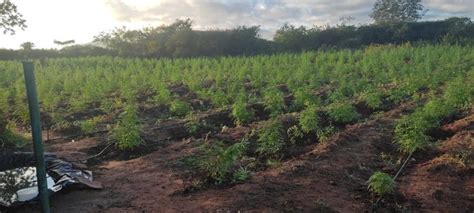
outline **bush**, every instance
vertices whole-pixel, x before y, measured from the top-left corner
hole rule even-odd
[[[186,102],[178,100],[175,100],[171,102],[170,106],[170,110],[173,115],[178,116],[184,116],[188,114],[192,109],[191,105]]]
[[[361,94],[359,97],[360,100],[365,102],[369,108],[370,107],[372,109],[378,109],[382,104],[383,93],[379,91],[374,90],[370,90]]]
[[[324,142],[330,137],[334,134],[336,133],[336,129],[332,126],[330,124],[330,126],[323,128],[318,129],[316,133],[317,133],[317,137],[319,142]]]
[[[275,154],[279,152],[282,148],[284,144],[283,135],[284,131],[283,130],[283,125],[277,120],[272,120],[267,123],[266,126],[259,130],[258,138],[257,143],[258,141],[258,145],[257,152],[260,154],[270,156]]]
[[[187,131],[192,134],[196,134],[197,133],[202,129],[203,125],[202,125],[198,116],[199,115],[197,115],[193,113],[189,113],[186,117],[186,122],[184,125]]]
[[[275,88],[270,88],[264,93],[263,102],[264,100],[265,109],[269,112],[271,117],[275,117],[285,112],[286,108],[287,108],[284,101],[284,97],[282,92]]]
[[[97,116],[90,119],[84,120],[79,122],[79,126],[81,129],[85,134],[89,134],[93,133],[96,129],[97,125],[104,120],[104,116]]]
[[[144,142],[140,136],[141,126],[139,122],[139,119],[136,112],[136,107],[132,106],[127,106],[124,112],[120,115],[119,120],[112,131],[112,136],[117,142],[117,147],[121,150],[132,150],[140,145]]]
[[[377,171],[379,172],[376,172],[369,178],[368,183],[368,189],[374,193],[375,193],[380,196],[384,196],[385,195],[393,192],[395,187],[395,182],[393,178],[390,175],[383,172]]]
[[[294,94],[294,100],[291,107],[293,109],[291,110],[297,111],[302,110],[305,106],[306,105],[313,104],[317,104],[319,103],[319,99],[313,94],[312,95],[311,90],[307,89],[298,89]]]
[[[303,132],[308,133],[314,131],[315,131],[320,127],[319,124],[320,120],[319,119],[316,105],[308,105],[304,111],[302,111],[299,117],[299,125],[300,125]]]
[[[356,121],[360,116],[356,111],[355,107],[350,104],[351,103],[345,102],[337,102],[328,106],[328,110],[329,116],[337,122],[346,123]]]
[[[233,104],[232,109],[232,113],[231,115],[234,119],[234,123],[237,125],[241,125],[245,124],[249,122],[253,119],[254,115],[254,112],[250,110],[248,110],[245,102],[241,101],[237,101],[237,102]]]
[[[246,142],[242,142],[234,144],[226,149],[222,142],[218,141],[209,145],[205,145],[201,148],[204,152],[203,155],[198,164],[200,169],[204,170],[208,175],[211,178],[219,183],[224,182],[232,172],[232,168],[236,165],[237,160],[242,157],[245,151],[247,146]]]
[[[166,87],[164,84],[159,84],[153,87],[155,88],[156,93],[153,97],[153,101],[158,104],[166,104],[170,102],[172,98],[171,96],[171,92]]]
[[[12,129],[16,129],[13,127],[13,123],[9,123],[5,128],[1,134],[0,132],[0,149],[4,147],[21,147],[25,145],[29,142],[29,140],[21,135],[15,133]]]
[[[294,125],[287,130],[287,134],[289,138],[291,143],[294,144],[300,139],[302,139],[304,135],[302,130],[297,126],[299,125]]]
[[[242,182],[247,180],[250,176],[250,171],[245,168],[241,167],[241,168],[234,172],[233,177],[233,181],[236,182]]]

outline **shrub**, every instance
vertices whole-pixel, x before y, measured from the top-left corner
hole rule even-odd
[[[241,101],[237,101],[237,102],[233,104],[232,109],[232,113],[231,115],[234,119],[234,123],[237,125],[241,125],[245,124],[249,122],[253,119],[254,115],[254,112],[250,110],[248,110],[245,102]]]
[[[115,126],[112,131],[112,136],[117,142],[117,147],[121,150],[132,150],[140,145],[144,142],[140,136],[141,126],[139,122],[139,119],[136,112],[136,107],[130,105],[126,107],[124,112],[120,115],[118,123]]]
[[[423,149],[428,143],[430,137],[425,134],[430,124],[425,121],[422,117],[418,116],[405,116],[400,120],[398,121],[395,130],[395,138],[400,150],[405,153],[412,153],[419,149]]]
[[[175,100],[171,102],[170,106],[170,110],[173,115],[178,116],[183,116],[187,115],[191,110],[192,112],[192,107],[186,102],[179,100]]]
[[[308,105],[304,111],[302,111],[299,117],[299,125],[300,125],[303,132],[308,133],[314,131],[316,131],[319,127],[319,119],[316,105]]]
[[[275,154],[279,152],[282,148],[284,144],[283,135],[284,131],[283,130],[283,125],[277,120],[272,120],[267,123],[266,126],[259,130],[258,138],[257,143],[258,141],[258,145],[257,152],[263,155],[267,155],[270,156]]]
[[[291,110],[297,111],[302,110],[305,106],[306,105],[313,104],[317,104],[319,103],[319,99],[313,95],[309,89],[298,89],[294,94],[294,100],[291,107],[293,109]]]
[[[186,117],[186,121],[185,125],[184,125],[186,129],[189,133],[194,134],[198,132],[203,126],[200,121],[199,117],[195,114],[193,113],[189,113]]]
[[[233,177],[233,181],[236,182],[242,182],[247,180],[250,176],[250,171],[245,168],[242,167],[238,169],[238,170],[234,172]]]
[[[374,193],[375,193],[380,196],[384,196],[385,195],[393,192],[395,187],[395,182],[393,178],[390,175],[383,172],[377,171],[369,178],[368,183],[368,189]]]
[[[23,136],[14,132],[14,129],[16,129],[15,123],[9,122],[0,134],[0,148],[2,148],[6,146],[21,147],[27,144],[29,140]]]
[[[164,84],[159,84],[155,86],[155,89],[156,93],[153,97],[153,101],[158,104],[166,104],[170,102],[172,98],[172,94]]]
[[[222,142],[218,141],[209,145],[205,145],[201,148],[204,152],[201,159],[199,161],[199,168],[205,171],[208,175],[211,178],[219,183],[223,182],[227,179],[229,174],[232,174],[232,169],[235,165],[238,159],[242,157],[245,151],[247,146],[246,142],[241,142],[234,144],[226,149]]]
[[[336,129],[332,126],[331,125],[324,128],[321,128],[316,131],[317,137],[319,142],[324,142],[330,137],[334,134],[336,133]]]
[[[365,102],[369,108],[370,107],[372,109],[376,109],[380,107],[382,104],[383,93],[379,91],[374,90],[370,90],[361,94],[359,97],[360,100]]]
[[[360,116],[356,111],[355,107],[350,104],[351,103],[345,102],[337,102],[328,106],[328,110],[329,116],[337,122],[346,123],[354,121],[356,121]]]
[[[291,143],[294,144],[300,139],[302,139],[304,135],[302,130],[296,125],[294,125],[287,130],[287,134],[289,138]]]
[[[96,128],[96,127],[99,123],[103,121],[104,117],[105,116],[97,116],[90,119],[84,120],[79,122],[79,126],[84,133],[86,134],[90,134],[94,132]]]
[[[286,111],[286,106],[284,101],[284,97],[282,92],[275,88],[270,88],[264,93],[263,102],[264,100],[265,109],[270,112],[270,117],[275,117],[281,114]]]
[[[230,104],[230,100],[228,94],[227,94],[220,90],[219,90],[212,93],[211,98],[211,100],[212,102],[215,107],[224,107],[229,105]]]

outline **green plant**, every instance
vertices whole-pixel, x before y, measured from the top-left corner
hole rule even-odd
[[[139,146],[144,142],[140,135],[141,127],[138,116],[137,117],[136,107],[129,105],[125,109],[119,117],[118,122],[112,130],[112,137],[117,141],[117,145],[118,149],[123,150],[132,150]]]
[[[316,132],[317,136],[319,142],[324,142],[330,137],[336,133],[336,129],[331,125],[326,127],[318,129]]]
[[[419,149],[426,147],[430,139],[428,135],[425,134],[431,124],[424,119],[420,116],[405,116],[397,122],[395,129],[395,135],[396,141],[399,146],[399,149],[403,152],[408,153],[412,153]]]
[[[156,85],[154,89],[155,89],[156,93],[153,97],[153,101],[158,104],[165,104],[169,103],[172,99],[172,95],[171,93],[166,86],[166,85],[159,83],[161,84]]]
[[[291,143],[294,144],[299,140],[303,138],[304,134],[302,130],[300,129],[298,125],[295,125],[287,129],[287,134],[289,138]]]
[[[291,110],[297,111],[301,110],[307,105],[319,104],[320,100],[316,97],[315,96],[310,89],[304,88],[302,89],[298,89],[294,94],[294,100],[291,107],[293,109]]]
[[[234,172],[233,177],[233,182],[243,182],[247,180],[250,176],[250,171],[243,167],[240,168]]]
[[[230,100],[228,94],[224,93],[222,90],[218,90],[214,92],[211,97],[213,105],[217,107],[224,107],[229,105],[230,104]]]
[[[383,93],[379,91],[375,90],[368,90],[361,94],[359,97],[360,100],[365,102],[369,108],[370,107],[372,109],[378,109],[382,104]]]
[[[283,148],[284,142],[283,137],[284,137],[283,133],[284,133],[283,125],[277,120],[271,120],[261,129],[259,130],[257,142],[258,142],[258,146],[257,151],[258,153],[264,155],[271,156],[277,153]]]
[[[385,195],[393,192],[395,188],[395,182],[393,178],[390,175],[383,172],[377,171],[370,177],[367,183],[368,183],[368,189],[372,192],[380,196],[384,196]]]
[[[304,111],[302,111],[299,117],[299,124],[301,128],[304,133],[308,133],[314,131],[316,131],[319,127],[320,129],[319,123],[320,123],[316,105],[308,105]]]
[[[105,117],[103,116],[98,116],[85,120],[79,122],[79,126],[84,133],[86,134],[90,134],[94,132],[96,128],[97,125],[104,120]]]
[[[329,116],[337,122],[347,123],[350,122],[356,121],[360,116],[357,112],[354,106],[347,102],[336,102],[328,106],[328,112]]]
[[[254,115],[254,112],[248,109],[247,108],[246,103],[242,101],[238,101],[232,105],[232,111],[231,115],[234,119],[235,124],[237,125],[241,125],[245,124],[249,122],[253,119]]]
[[[29,139],[22,135],[15,132],[16,127],[15,123],[12,122],[8,122],[6,126],[3,130],[0,135],[0,148],[12,146],[15,147],[22,147],[29,143]]]
[[[189,113],[186,117],[186,122],[184,125],[187,131],[192,134],[198,133],[203,127],[203,126],[201,123],[198,115],[193,113]]]
[[[186,102],[179,100],[175,100],[171,102],[170,106],[170,110],[173,115],[178,116],[183,116],[187,115],[191,110],[192,112],[192,108],[190,104]]]
[[[285,112],[286,108],[287,108],[285,104],[284,97],[282,92],[275,88],[271,88],[266,90],[263,97],[263,101],[265,106],[265,109],[270,112],[270,117],[275,117]]]
[[[218,141],[209,145],[205,145],[202,147],[203,153],[201,158],[199,161],[199,168],[203,170],[207,173],[209,177],[216,181],[217,183],[221,183],[225,181],[231,173],[233,168],[238,160],[238,159],[242,157],[247,147],[246,142],[241,142],[234,144],[227,148],[226,148],[222,142]]]

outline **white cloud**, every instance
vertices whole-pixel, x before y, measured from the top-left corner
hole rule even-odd
[[[194,22],[194,28],[203,29],[230,28],[241,25],[260,25],[262,30],[261,35],[266,38],[271,38],[276,29],[285,23],[310,26],[316,25],[335,24],[340,23],[339,19],[344,16],[351,16],[356,19],[349,23],[356,24],[363,24],[371,22],[368,16],[375,0],[66,0],[53,0],[31,1],[11,0],[16,3],[27,20],[28,28],[14,36],[0,35],[0,47],[17,48],[21,42],[32,41],[36,43],[38,47],[54,47],[52,40],[57,39],[61,40],[72,39],[84,43],[92,40],[93,36],[100,32],[124,25],[133,28],[138,28],[172,23],[177,18],[191,18]],[[423,19],[428,20],[441,19],[452,16],[461,16],[474,18],[474,0],[421,0],[429,11]]]

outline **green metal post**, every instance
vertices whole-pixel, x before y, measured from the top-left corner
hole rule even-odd
[[[46,167],[44,157],[44,151],[42,139],[39,105],[37,96],[36,87],[35,77],[34,72],[34,67],[32,62],[23,62],[23,66],[25,79],[26,88],[28,100],[29,109],[31,124],[35,158],[36,160],[36,166],[38,185],[39,197],[41,204],[41,208],[43,213],[50,213],[49,198],[49,193],[47,185],[46,172]]]

